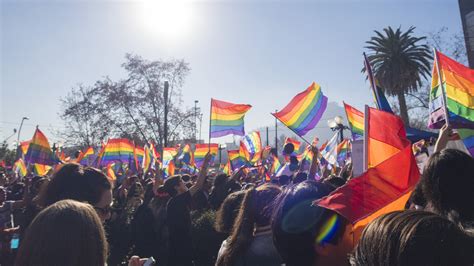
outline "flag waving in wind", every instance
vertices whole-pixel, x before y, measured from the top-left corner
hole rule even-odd
[[[210,136],[214,138],[220,137],[232,134],[237,135],[243,136],[245,134],[244,127],[244,117],[246,113],[252,106],[247,104],[235,104],[214,99],[211,99],[211,103]]]
[[[306,90],[298,94],[291,100],[289,104],[280,111],[272,114],[280,121],[299,136],[304,136],[309,131],[314,128],[321,118],[327,106],[327,97],[323,95],[321,88],[319,85],[313,82]]]

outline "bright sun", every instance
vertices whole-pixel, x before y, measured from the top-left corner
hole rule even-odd
[[[153,33],[157,34],[161,37],[171,37],[184,34],[191,26],[191,0],[144,0],[142,3],[142,17],[141,19],[146,27]]]

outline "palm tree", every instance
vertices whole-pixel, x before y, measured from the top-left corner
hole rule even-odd
[[[431,51],[426,44],[418,44],[427,37],[415,37],[412,35],[415,27],[411,26],[406,32],[402,32],[400,27],[395,31],[390,27],[383,29],[384,34],[376,30],[374,31],[376,35],[366,42],[368,46],[364,47],[370,50],[368,58],[373,68],[374,76],[379,82],[384,91],[391,96],[397,96],[399,102],[401,118],[408,127],[409,125],[409,120],[405,96],[406,93],[417,91],[422,84],[422,77],[425,81],[430,75],[430,63],[432,59]]]

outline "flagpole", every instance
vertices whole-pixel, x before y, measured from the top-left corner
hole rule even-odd
[[[433,48],[435,62],[436,62],[438,78],[439,85],[441,89],[442,93],[443,103],[444,103],[445,121],[446,125],[449,126],[449,115],[447,107],[447,99],[445,89],[442,83],[442,79],[441,75],[440,68],[439,60],[438,60],[436,48]]]
[[[379,110],[380,108],[379,103],[380,99],[377,89],[371,66],[369,61],[364,51],[363,53],[366,70],[371,87],[376,99],[375,103],[378,108]]]
[[[299,134],[289,127],[282,121],[276,116],[272,113],[271,114],[278,120],[289,129],[299,137],[305,142],[309,145],[311,146],[313,145],[309,142],[303,137],[299,135]]]
[[[210,147],[211,141],[210,143],[211,137],[211,128],[212,112],[212,103],[213,99],[211,98],[210,110],[209,125],[209,130],[208,145],[208,152],[210,152]]]
[[[363,168],[364,166],[364,172],[367,171],[368,167],[368,152],[369,126],[369,106],[367,105],[365,105],[364,116],[364,147],[363,151],[364,157]]]

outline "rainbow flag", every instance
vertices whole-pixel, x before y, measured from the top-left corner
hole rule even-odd
[[[308,145],[304,150],[302,154],[297,156],[298,161],[300,161],[302,163],[311,163],[313,159],[313,154],[311,150],[311,146]]]
[[[237,135],[243,136],[245,134],[244,127],[244,117],[246,113],[252,106],[247,104],[235,104],[214,99],[211,99],[211,121],[210,119],[211,132],[210,133],[212,138],[220,137],[232,134]]]
[[[100,161],[100,165],[107,165],[111,162],[119,161],[123,163],[128,163],[134,155],[134,144],[127,139],[121,138],[123,139],[109,139],[103,150],[103,154]]]
[[[277,156],[273,155],[272,156],[273,159],[270,171],[272,174],[276,174],[281,167],[281,164]]]
[[[346,162],[344,161],[348,158],[350,146],[350,142],[348,139],[344,139],[341,143],[338,144],[337,149],[337,161],[340,162]]]
[[[363,137],[364,133],[364,113],[351,106],[343,102],[347,118],[350,128],[352,132],[353,139],[360,139]]]
[[[84,152],[81,151],[77,159],[76,158],[76,162],[82,165],[86,165],[86,166],[90,164],[90,160],[94,154],[94,150],[92,147],[88,147]]]
[[[112,163],[107,164],[106,169],[106,175],[110,181],[115,181],[117,178],[115,173],[114,170],[115,163],[111,162]]]
[[[164,173],[165,177],[169,177],[174,175],[175,173],[175,166],[174,161],[169,161],[169,163],[165,166],[164,167]]]
[[[160,158],[161,158],[159,153],[156,148],[153,142],[151,142],[149,143],[150,147],[151,152],[152,150],[153,157],[156,162],[158,162]]]
[[[300,148],[301,142],[298,141],[291,138],[287,137],[285,140],[284,146],[290,143],[293,144],[294,148],[294,152],[297,153],[298,153]]]
[[[227,175],[231,175],[231,169],[230,160],[227,160],[227,163],[222,165],[221,168],[223,173]]]
[[[474,128],[474,71],[439,52],[436,52],[432,72],[432,77],[429,108],[430,112],[429,122],[428,126],[431,128],[441,128],[445,123],[446,118],[445,107],[447,110],[449,123],[452,128]],[[443,89],[445,91],[446,99],[443,95]],[[439,71],[441,78],[438,74]]]
[[[193,153],[190,145],[188,144],[186,144],[182,150],[181,154],[179,157],[179,158],[184,164],[189,165],[194,165],[194,153]]]
[[[293,131],[300,136],[304,136],[309,131],[314,128],[321,118],[326,108],[328,99],[323,94],[319,85],[313,82],[306,90],[298,94],[291,100],[289,104],[280,111],[273,114],[276,118]]]
[[[173,147],[166,147],[164,148],[163,149],[163,159],[162,168],[167,176],[170,176],[174,174],[174,163],[173,161],[175,157],[177,154],[177,149]],[[169,175],[170,171],[169,166],[171,164],[173,164],[173,166],[171,166],[171,170],[173,170],[173,174]]]
[[[28,147],[28,150],[25,157],[25,163],[34,163],[46,165],[52,165],[58,162],[54,159],[54,155],[49,144],[48,140],[44,134],[37,128],[31,141]]]
[[[27,141],[20,142],[20,149],[22,153],[23,156],[26,155],[29,147],[29,145],[31,142],[31,140]]]
[[[209,144],[197,144],[195,145],[194,158],[195,165],[197,168],[201,168],[202,165],[204,160],[205,155],[208,153],[209,149]],[[217,155],[218,151],[218,144],[211,143],[210,146],[210,152],[213,156]]]
[[[472,157],[474,157],[474,130],[470,129],[457,129],[457,131],[467,149]]]
[[[257,131],[256,131],[249,134],[245,135],[241,141],[240,147],[241,153],[249,162],[253,164],[257,162],[261,157],[262,147],[260,135],[261,134]]]
[[[14,163],[13,168],[15,172],[16,173],[21,177],[25,177],[27,174],[27,169],[25,164],[23,160],[20,158]]]
[[[147,146],[145,146],[144,149],[144,154],[143,167],[144,173],[148,172],[149,169],[153,160],[153,155],[151,149]]]
[[[238,169],[239,168],[245,165],[246,163],[245,157],[241,156],[240,151],[241,150],[228,150],[228,158],[229,158],[232,170]]]
[[[145,155],[145,151],[144,148],[137,146],[135,146],[134,149],[134,156],[135,166],[137,170],[141,167],[143,168],[143,163]]]
[[[33,167],[33,171],[36,175],[41,176],[45,176],[52,168],[51,166],[47,165],[46,165],[35,163]]]

